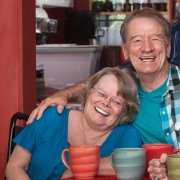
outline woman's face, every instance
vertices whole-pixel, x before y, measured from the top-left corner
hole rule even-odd
[[[124,46],[123,45],[124,54],[125,58],[130,60],[136,70],[140,74],[153,74],[165,72],[166,73],[168,72],[163,70],[168,67],[167,66],[168,62],[167,58],[169,55],[170,50],[170,46],[166,39],[164,32],[161,26],[157,21],[147,18],[138,18],[131,21],[128,26],[127,36],[127,40]]]
[[[117,95],[118,90],[118,86],[117,79],[114,75],[111,74],[107,74],[102,77],[101,78],[94,87],[91,91],[89,96],[86,102],[84,110],[85,119],[86,119],[88,124],[92,127],[99,130],[107,130],[112,129],[119,119],[119,117],[122,112],[124,108],[124,101],[122,97]]]

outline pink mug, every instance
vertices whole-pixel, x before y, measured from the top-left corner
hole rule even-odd
[[[71,146],[67,149],[64,149],[61,155],[61,157],[62,161],[67,168],[71,170],[75,179],[94,179],[98,172],[100,159],[100,147],[98,146],[85,145],[82,145],[78,146]],[[66,156],[67,153],[69,153],[69,162],[67,161]]]
[[[148,166],[149,162],[151,159],[155,159],[160,158],[161,154],[165,153],[168,154],[172,154],[178,152],[180,152],[180,149],[173,149],[173,146],[170,144],[156,143],[158,144],[144,144],[143,147],[145,149],[146,155],[146,168],[144,178],[144,180],[150,180],[150,177],[148,172],[147,171]]]

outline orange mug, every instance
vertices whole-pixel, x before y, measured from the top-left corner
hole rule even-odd
[[[178,152],[180,152],[180,149],[173,149],[173,146],[170,144],[156,143],[158,144],[145,144],[142,146],[145,150],[146,154],[146,168],[144,178],[144,180],[147,179],[147,180],[149,179],[150,180],[150,177],[148,172],[147,171],[148,166],[149,162],[151,159],[155,159],[160,158],[161,154],[165,153],[168,154],[172,154]]]
[[[67,168],[71,170],[75,179],[94,179],[98,172],[100,160],[100,147],[98,146],[85,145],[82,145],[78,146],[71,146],[67,149],[64,149],[61,155],[61,157],[62,161]],[[68,153],[69,155],[69,161],[67,161],[66,156]]]

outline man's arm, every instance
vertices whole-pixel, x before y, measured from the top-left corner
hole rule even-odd
[[[59,113],[61,113],[66,105],[67,105],[69,99],[76,98],[81,94],[86,86],[87,81],[88,79],[85,80],[76,84],[72,86],[67,87],[58,91],[58,92],[42,101],[38,107],[34,109],[30,115],[28,120],[27,123],[28,124],[32,123],[35,118],[40,119],[45,109],[50,106],[57,106],[57,109]]]

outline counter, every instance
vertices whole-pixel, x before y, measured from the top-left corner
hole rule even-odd
[[[37,45],[36,48],[36,52],[39,53],[95,53],[101,51],[102,51],[102,46],[98,45],[84,45],[68,44],[47,44],[43,45]]]
[[[104,47],[97,45],[85,45],[65,44],[48,44],[44,45],[40,45],[36,46],[36,64],[37,68],[41,67],[43,69],[44,77],[45,88],[48,89],[53,89],[55,90],[69,86],[81,81],[95,73],[95,72],[99,70],[99,65],[101,56],[102,48]],[[46,96],[50,95],[55,92],[46,92]]]

